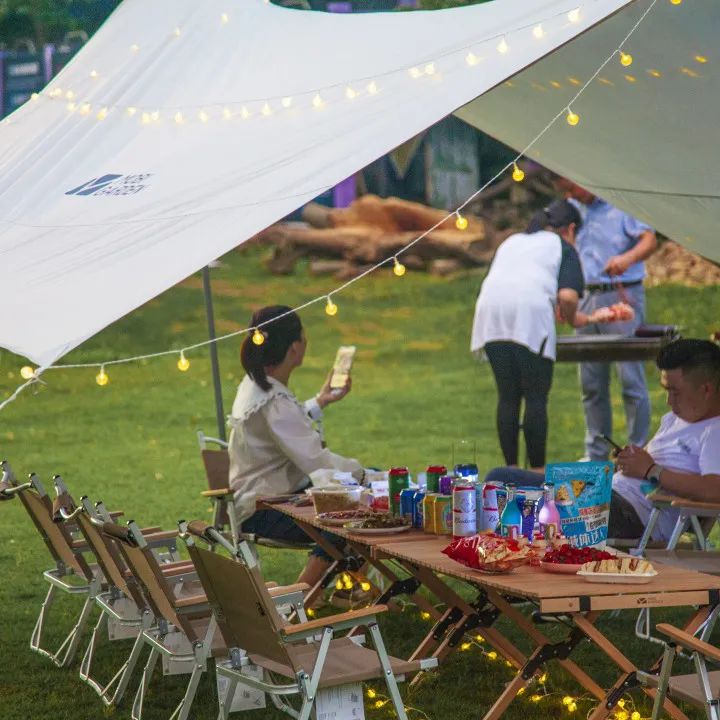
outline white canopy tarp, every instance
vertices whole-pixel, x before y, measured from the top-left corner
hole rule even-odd
[[[113,322],[360,168],[497,85],[498,89],[466,109],[470,121],[519,146],[541,129],[564,103],[570,87],[534,94],[520,83],[531,72],[536,83],[590,72],[616,46],[651,0],[504,0],[448,11],[351,15],[336,15],[288,10],[257,0],[127,0],[48,88],[0,127],[0,254],[3,272],[0,344],[45,366]],[[713,256],[717,205],[696,198],[701,188],[717,188],[717,169],[704,161],[714,149],[707,142],[715,115],[697,116],[717,94],[705,91],[713,64],[699,66],[692,54],[712,54],[714,3],[687,0],[678,8],[661,0],[652,11],[653,38],[643,25],[636,35],[657,59],[668,54],[703,76],[666,78],[655,85],[639,80],[622,145],[635,151],[615,150],[615,118],[626,115],[627,87],[617,101],[603,87],[591,87],[578,104],[582,124],[574,129],[558,126],[540,147],[538,159],[594,186],[615,188],[609,200],[628,206],[661,229],[675,228],[673,203],[690,188],[689,204],[706,202],[704,215],[689,213],[686,234],[693,234],[701,251]],[[661,153],[682,131],[692,135],[682,143],[692,156],[675,160],[662,178],[647,175],[645,166],[657,170]],[[658,186],[671,194],[659,204],[639,207],[634,192]],[[673,94],[693,80],[697,95],[691,105],[676,106]],[[508,89],[500,84],[560,47],[561,67],[552,56],[521,74]],[[647,62],[636,52],[639,75]]]

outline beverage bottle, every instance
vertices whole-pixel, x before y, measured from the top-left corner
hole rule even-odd
[[[444,466],[436,465],[432,465],[427,468],[426,473],[427,482],[426,483],[426,492],[431,493],[436,493],[440,492],[439,483],[440,477],[441,477],[447,474],[447,468]]]
[[[452,531],[454,538],[465,537],[473,535],[477,532],[476,507],[476,490],[474,484],[465,480],[464,478],[457,478],[452,491]]]
[[[402,490],[408,488],[409,484],[409,472],[407,467],[392,467],[389,472],[389,509],[391,514],[396,516],[400,514],[400,495]]]
[[[515,487],[507,485],[507,500],[501,516],[500,525],[501,523],[501,534],[506,537],[513,539],[518,538],[522,533],[522,516],[515,495]]]
[[[554,492],[554,485],[551,483],[546,483],[543,487],[543,504],[538,513],[537,519],[546,541],[550,541],[556,536],[560,534],[560,517],[559,512],[555,503]]]

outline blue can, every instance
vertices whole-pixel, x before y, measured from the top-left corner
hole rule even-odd
[[[473,464],[456,464],[454,470],[455,476],[472,481],[478,481],[479,473],[477,465]]]
[[[414,493],[413,500],[413,506],[412,523],[413,527],[423,529],[424,514],[423,503],[425,496],[425,492],[419,490]]]
[[[413,520],[414,496],[416,494],[417,490],[413,488],[405,488],[400,493],[400,517],[404,519],[411,524]]]

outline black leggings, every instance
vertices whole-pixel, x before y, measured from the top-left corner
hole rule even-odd
[[[521,401],[525,401],[523,429],[530,468],[545,466],[548,424],[547,409],[548,396],[551,387],[554,365],[553,361],[531,352],[528,348],[513,342],[488,342],[484,348],[492,368],[498,391],[496,422],[501,448],[507,465],[518,465],[518,441]]]

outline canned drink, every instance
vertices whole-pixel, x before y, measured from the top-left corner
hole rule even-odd
[[[413,515],[414,497],[416,491],[415,489],[405,488],[400,491],[400,497],[399,510],[400,516],[412,524]]]
[[[454,537],[463,537],[474,535],[477,531],[476,493],[474,484],[459,479],[453,488],[452,497],[452,509],[453,513],[452,530]]]
[[[465,464],[456,464],[454,468],[454,473],[456,477],[467,479],[465,480],[476,482],[479,477],[479,473],[477,465],[473,463],[469,463]]]
[[[402,490],[408,487],[409,483],[409,472],[407,467],[395,467],[390,469],[388,478],[389,500],[389,509],[392,515],[398,515],[400,512],[400,494]]]
[[[497,498],[498,512],[499,516],[501,517],[505,507],[507,503],[508,493],[507,488],[501,485],[498,485],[496,491]]]
[[[439,478],[439,490],[440,494],[450,496],[452,493],[453,484],[455,480],[455,477],[451,475],[445,475]]]
[[[520,505],[522,516],[522,534],[532,541],[535,523],[535,516],[536,502],[533,498],[525,496],[521,500],[517,501]]]
[[[423,531],[430,533],[435,533],[435,518],[434,507],[436,498],[439,497],[436,493],[427,493],[423,499]]]
[[[450,535],[453,531],[453,519],[452,498],[448,495],[436,495],[432,506],[433,518],[433,525],[435,534],[442,535]]]
[[[445,466],[437,465],[430,465],[426,471],[426,492],[431,493],[436,493],[440,491],[439,482],[441,477],[447,474],[447,469]]]
[[[424,504],[425,492],[419,490],[414,493],[412,504],[412,526],[416,528],[423,528],[424,522]]]
[[[480,521],[478,526],[480,531],[495,531],[499,522],[499,516],[497,498],[497,486],[493,485],[485,484],[483,488],[483,500],[482,511]]]

